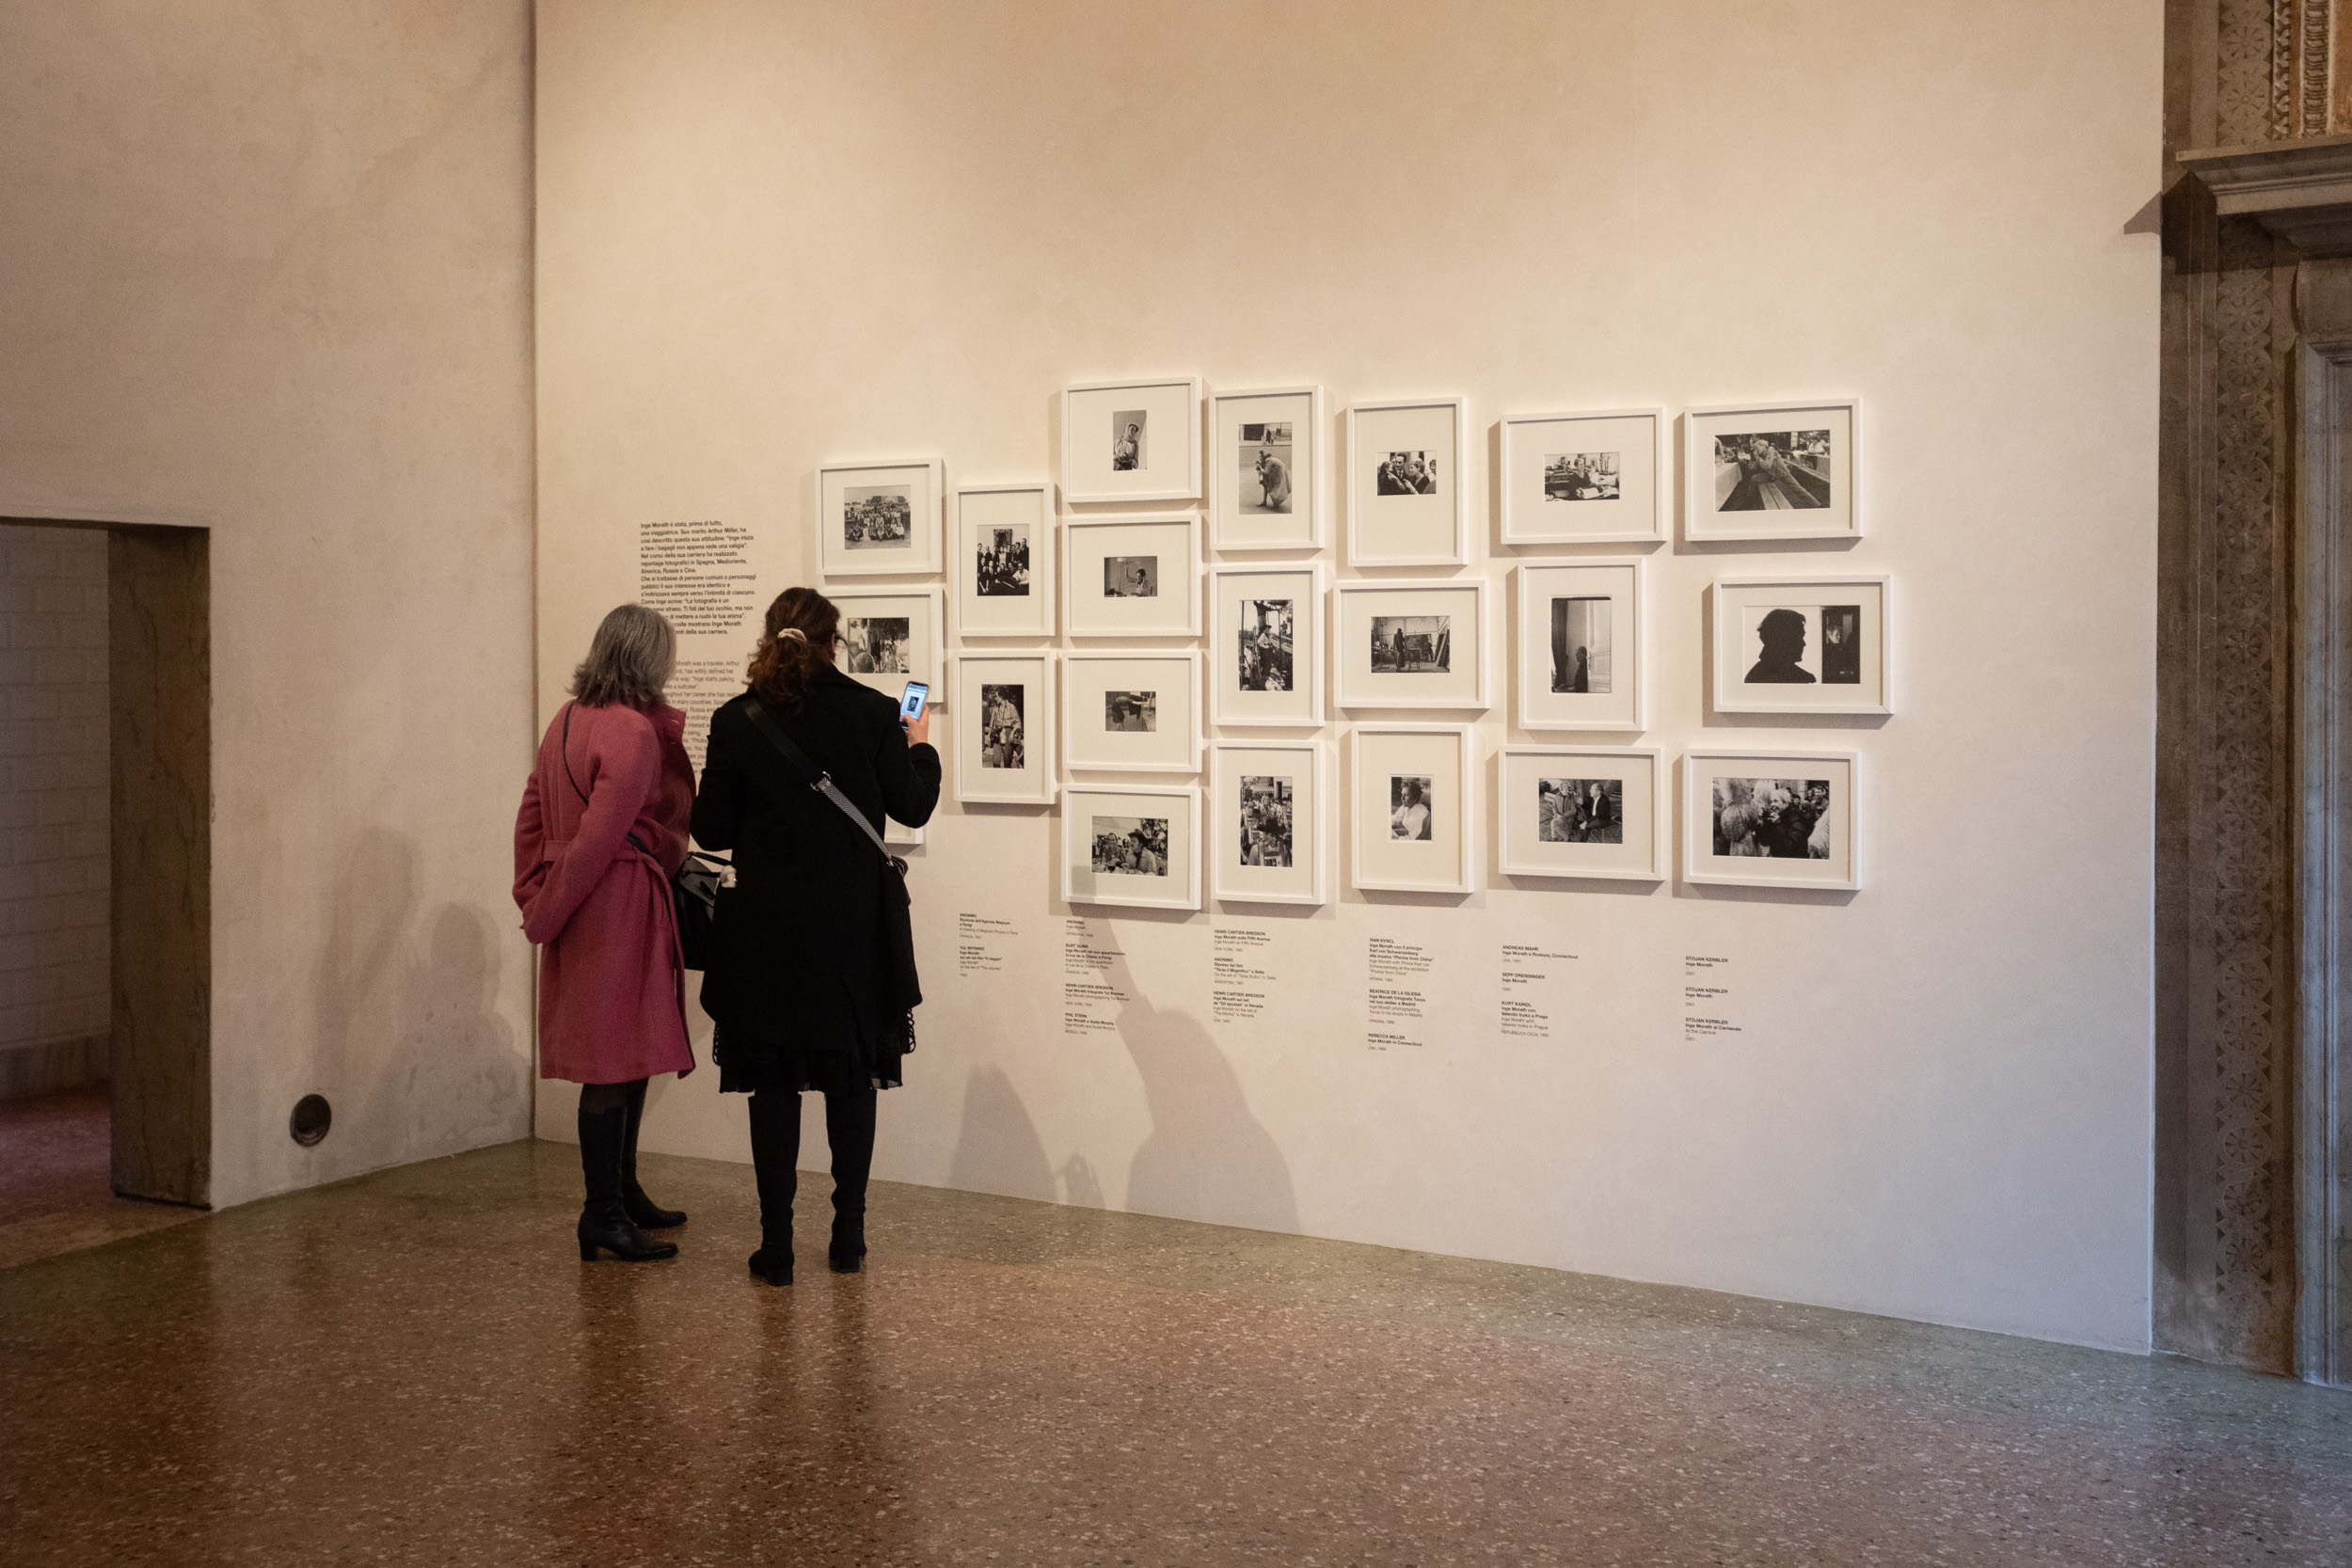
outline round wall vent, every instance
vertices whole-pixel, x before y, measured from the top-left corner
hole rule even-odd
[[[309,1094],[298,1101],[290,1116],[289,1128],[294,1141],[306,1148],[317,1145],[328,1134],[332,1121],[332,1111],[328,1101],[319,1094]]]

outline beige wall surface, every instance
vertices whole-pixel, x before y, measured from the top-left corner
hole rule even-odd
[[[1472,399],[1475,575],[1509,582],[1487,502],[1486,434],[1502,412],[1860,395],[1867,403],[1867,537],[1850,549],[1666,546],[1651,553],[1650,745],[1850,746],[1864,753],[1866,890],[1845,902],[1661,886],[1512,885],[1493,874],[1489,802],[1479,893],[1460,902],[1341,894],[1308,919],[1243,907],[1084,921],[1130,999],[1110,1035],[1064,1032],[1065,942],[1050,817],[944,808],[914,873],[929,1000],[907,1089],[887,1096],[876,1167],[882,1176],[1661,1280],[2127,1348],[2148,1344],[2150,857],[2157,247],[2133,222],[2154,191],[2162,8],[2129,3],[1345,3],[697,5],[545,0],[538,16],[540,711],[605,608],[635,594],[641,524],[711,518],[755,530],[764,594],[811,575],[813,469],[839,457],[943,456],[953,483],[1056,476],[1057,389],[1072,379],[1175,372],[1230,388],[1321,381],[1333,402],[1459,391]],[[1879,724],[1707,721],[1700,613],[1713,574],[1834,566],[1895,574],[1896,716]],[[1418,1050],[1368,1049],[1368,946],[1375,937],[1422,945],[1435,960]],[[742,1117],[706,1071],[660,1090],[648,1145],[743,1157]],[[1213,930],[1267,930],[1268,1010],[1250,1022],[1211,1019]],[[1503,946],[1563,951],[1549,1040],[1500,1033]],[[1725,958],[1734,1036],[1685,1037],[1685,956]],[[958,914],[1009,921],[1004,972],[959,974]],[[1500,639],[1480,776],[1510,732]],[[568,1120],[562,1091],[542,1095],[543,1130]]]
[[[90,0],[0,11],[0,515],[189,524],[211,528],[214,695],[214,1201],[218,1204],[528,1133],[531,958],[506,892],[511,814],[530,755],[532,492],[529,287],[531,15],[522,0],[316,6],[291,0]],[[336,1104],[333,1134],[306,1151],[285,1131],[292,1104],[313,1090]]]

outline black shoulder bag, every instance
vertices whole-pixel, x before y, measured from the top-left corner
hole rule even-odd
[[[691,849],[672,881],[675,924],[683,968],[699,971],[707,969],[717,897],[726,863],[702,851]],[[590,798],[573,774],[568,758],[568,731],[573,705],[566,705],[561,746],[567,779],[584,805]],[[632,832],[626,840],[642,853],[651,854]]]
[[[922,1002],[911,927],[911,898],[906,886],[907,862],[892,853],[869,820],[788,736],[755,695],[746,703],[747,716],[816,793],[823,794],[875,846],[888,873],[881,878],[882,956],[885,961],[889,1006],[894,1020],[904,1017],[897,1031],[903,1034],[905,1052],[914,1049],[911,1011]]]

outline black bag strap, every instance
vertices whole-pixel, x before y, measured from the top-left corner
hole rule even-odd
[[[904,875],[903,863],[888,849],[887,846],[867,818],[833,782],[829,774],[818,769],[802,749],[796,745],[756,696],[748,697],[745,709],[752,721],[803,778],[812,790],[824,795],[869,839],[894,869]]]

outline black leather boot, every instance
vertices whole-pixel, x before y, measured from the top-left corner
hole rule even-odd
[[[828,1091],[825,1097],[827,1132],[832,1157],[834,1217],[828,1253],[829,1267],[837,1274],[861,1273],[862,1260],[867,1250],[864,1234],[866,1197],[876,1130],[877,1092],[868,1085],[862,1093],[839,1094]]]
[[[792,1209],[796,1195],[801,1120],[798,1094],[763,1091],[750,1096],[749,1116],[755,1180],[760,1205],[762,1245],[748,1259],[750,1273],[772,1286],[787,1286],[793,1281]]]
[[[628,1261],[657,1260],[677,1255],[675,1244],[650,1240],[629,1220],[621,1199],[621,1163],[628,1112],[624,1105],[598,1112],[580,1111],[578,1116],[586,1198],[577,1228],[581,1260],[594,1261],[601,1249]]]
[[[625,1102],[627,1120],[621,1164],[621,1197],[628,1218],[644,1231],[683,1226],[688,1216],[684,1212],[664,1209],[651,1200],[639,1183],[637,1176],[638,1139],[647,1090],[647,1081],[640,1079],[629,1087]]]

